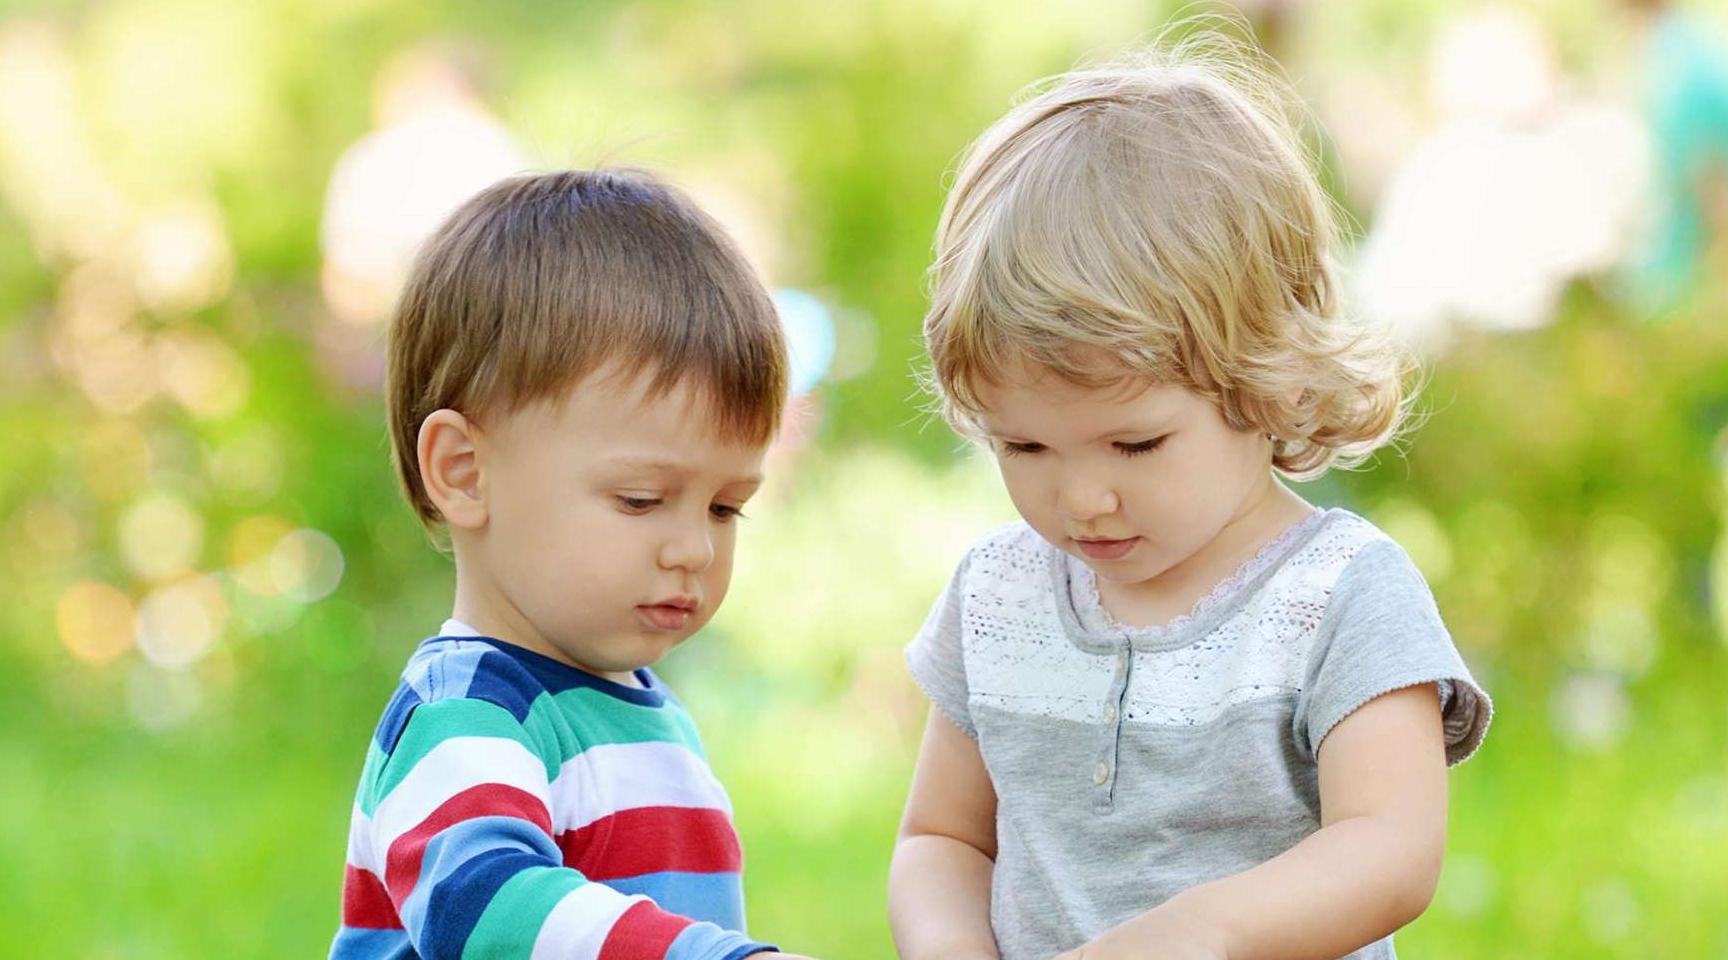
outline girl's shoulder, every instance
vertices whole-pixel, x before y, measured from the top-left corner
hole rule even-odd
[[[1011,593],[1049,591],[1053,586],[1052,576],[1061,562],[1062,554],[1023,520],[1016,520],[989,531],[975,541],[966,552],[956,574],[956,581],[976,586],[988,586],[993,593],[1005,590]]]

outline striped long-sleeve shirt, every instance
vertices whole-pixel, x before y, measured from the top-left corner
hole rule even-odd
[[[341,925],[331,949],[331,958],[575,958],[602,960],[732,960],[772,948],[744,935],[740,850],[725,791],[710,771],[690,716],[650,670],[637,671],[642,688],[614,683],[508,643],[478,636],[453,620],[415,652],[371,742],[354,808],[347,857]]]

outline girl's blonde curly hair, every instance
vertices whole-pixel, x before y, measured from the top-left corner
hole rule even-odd
[[[978,388],[1032,364],[1078,384],[1101,386],[1128,376],[1181,384],[1215,403],[1234,428],[1266,432],[1274,441],[1274,468],[1298,479],[1359,462],[1394,436],[1404,419],[1410,359],[1385,332],[1350,322],[1343,314],[1333,252],[1340,241],[1339,214],[1318,183],[1288,104],[1294,99],[1246,45],[1209,30],[1179,44],[1157,45],[1128,60],[1068,73],[1041,83],[968,149],[941,218],[924,333],[931,360],[929,378],[946,417],[962,434],[978,434]],[[1100,368],[1100,351],[1120,361]]]

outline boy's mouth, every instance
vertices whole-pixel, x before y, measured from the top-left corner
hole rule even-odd
[[[1138,536],[1124,539],[1083,539],[1075,538],[1075,542],[1079,548],[1088,558],[1098,560],[1114,560],[1122,558],[1141,540]]]
[[[652,627],[667,631],[675,631],[682,630],[693,616],[699,604],[695,598],[686,596],[666,598],[656,603],[640,605],[636,608],[641,618]]]

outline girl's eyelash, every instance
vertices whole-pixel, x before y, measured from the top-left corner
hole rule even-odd
[[[1152,439],[1131,443],[1119,443],[1115,444],[1118,450],[1126,456],[1136,456],[1151,452],[1159,447],[1166,438],[1161,436]]]
[[[1037,443],[1026,443],[1002,441],[1002,449],[1006,455],[1033,454],[1043,451],[1044,445]]]
[[[658,498],[635,497],[624,495],[619,495],[615,498],[628,509],[638,511],[644,511],[661,504],[662,500]]]
[[[710,511],[720,522],[730,522],[736,519],[749,519],[743,512],[741,508],[723,504],[715,504],[710,507]]]

